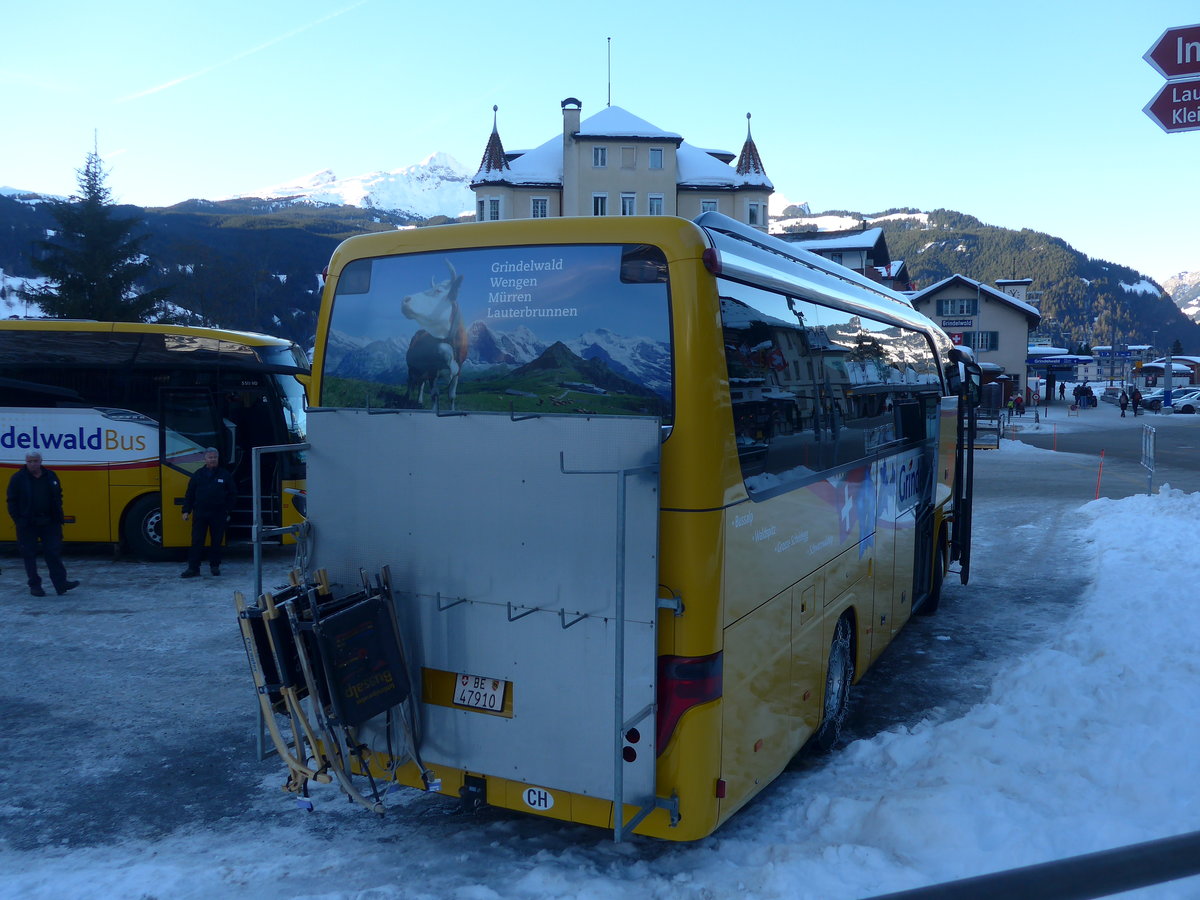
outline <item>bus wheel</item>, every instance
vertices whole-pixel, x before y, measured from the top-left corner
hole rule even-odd
[[[157,494],[148,494],[137,499],[126,512],[123,529],[123,537],[127,547],[139,558],[150,561],[161,561],[170,558],[170,553],[163,547],[161,502]]]
[[[822,721],[813,738],[813,743],[819,752],[826,753],[832,750],[838,741],[847,714],[850,688],[855,672],[853,652],[851,627],[848,615],[844,615],[837,623],[830,649],[822,713]]]

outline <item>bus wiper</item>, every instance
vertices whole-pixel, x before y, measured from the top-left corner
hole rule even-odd
[[[467,411],[460,411],[452,409],[448,412],[442,412],[440,407],[439,396],[436,392],[432,397],[432,409],[437,417],[446,417],[463,416],[467,415]]]
[[[510,402],[510,420],[514,422],[543,417],[541,413],[537,412],[519,415],[519,417],[515,412],[515,401]]]

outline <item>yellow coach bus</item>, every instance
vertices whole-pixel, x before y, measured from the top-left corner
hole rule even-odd
[[[228,540],[247,540],[252,533],[252,447],[303,441],[305,408],[304,385],[310,371],[307,357],[294,343],[265,335],[172,325],[31,319],[0,321],[0,479],[23,464],[26,452],[37,449],[63,482],[66,542],[120,542],[140,557],[159,560],[190,544],[190,527],[178,512],[191,473],[203,465],[203,448],[214,446],[238,481],[239,502],[231,518]],[[300,453],[267,456],[262,474],[264,519],[268,525],[290,524],[301,519],[284,489],[302,489],[305,465]],[[0,541],[16,540],[12,520],[0,519]]]
[[[666,839],[691,840],[707,835],[754,797],[809,742],[829,749],[837,742],[849,691],[914,612],[934,611],[948,564],[958,559],[964,582],[969,550],[970,489],[961,392],[978,370],[936,326],[895,293],[854,272],[712,212],[693,221],[670,217],[570,218],[459,225],[356,237],[338,247],[327,271],[310,394],[309,509],[313,580],[327,579],[317,599],[376,585],[392,607],[404,663],[356,653],[370,674],[352,685],[319,682],[338,667],[311,640],[296,638],[310,674],[311,714],[329,727],[291,767],[301,780],[329,763],[378,785],[391,780],[509,809]],[[408,712],[356,719],[342,704],[386,681]],[[293,615],[297,635],[322,617],[317,600]]]

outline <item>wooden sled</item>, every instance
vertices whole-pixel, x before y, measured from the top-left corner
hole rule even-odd
[[[317,759],[315,740],[292,687],[281,685],[280,671],[270,634],[267,610],[247,605],[240,590],[233,595],[249,664],[265,726],[276,751],[289,770],[289,776],[285,789],[303,796],[308,780],[324,783],[331,782],[327,762],[316,768],[307,763],[305,740],[313,751],[313,758]],[[277,711],[289,715],[295,747],[284,738],[276,718]],[[271,603],[270,616],[278,621],[278,609]],[[279,698],[280,710],[272,700],[273,694]]]

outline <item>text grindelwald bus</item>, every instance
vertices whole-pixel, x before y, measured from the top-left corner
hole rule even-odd
[[[304,383],[310,373],[307,357],[294,343],[264,335],[182,326],[40,319],[0,321],[0,471],[23,466],[25,452],[38,450],[63,481],[66,517],[64,540],[71,542],[121,542],[138,555],[152,560],[190,543],[190,527],[178,511],[191,473],[203,465],[203,448],[213,445],[237,479],[240,498],[230,522],[229,540],[248,539],[251,531],[253,447],[304,441]],[[303,488],[304,457],[295,452],[264,457],[261,506],[266,524],[279,526],[301,521],[285,490]],[[15,540],[12,521],[0,520],[0,540]]]
[[[364,796],[392,781],[552,818],[680,841],[707,836],[777,776],[804,745],[836,743],[850,690],[913,613],[934,610],[949,563],[969,553],[969,457],[963,455],[965,389],[979,370],[904,298],[848,270],[714,213],[693,222],[671,217],[570,218],[473,224],[361,236],[342,243],[331,260],[323,299],[309,409],[309,514],[313,537],[311,609],[293,591],[285,592],[310,700],[289,706],[296,737],[291,788],[330,768]],[[386,596],[402,653],[344,652],[365,626],[337,629],[320,609],[341,594]],[[362,717],[347,711],[375,688],[394,690],[407,709]],[[332,654],[354,659],[362,678],[342,680]]]

